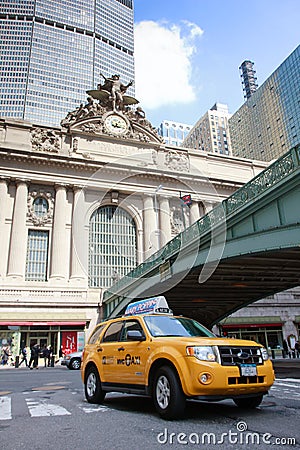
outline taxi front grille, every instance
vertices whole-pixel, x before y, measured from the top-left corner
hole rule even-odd
[[[241,364],[250,364],[261,365],[263,364],[263,360],[260,352],[260,348],[256,346],[250,347],[239,347],[223,346],[219,346],[218,349],[219,349],[221,364],[225,366],[235,366]]]
[[[250,384],[255,384],[264,383],[264,376],[252,376],[246,377],[248,376],[244,376],[240,377],[228,377],[228,385]]]

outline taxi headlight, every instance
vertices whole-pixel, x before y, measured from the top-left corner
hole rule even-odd
[[[209,346],[187,346],[186,351],[188,356],[193,356],[200,360],[205,361],[216,361],[216,355],[213,349],[213,347]]]
[[[269,359],[269,357],[267,349],[263,347],[263,348],[260,349],[263,360],[265,360],[265,361]]]

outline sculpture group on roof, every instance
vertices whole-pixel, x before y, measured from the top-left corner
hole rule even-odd
[[[71,125],[79,120],[95,116],[100,116],[110,111],[123,114],[133,113],[132,119],[135,114],[131,107],[139,103],[139,101],[133,97],[125,94],[128,88],[134,84],[132,80],[126,85],[121,82],[119,75],[115,74],[108,78],[101,73],[100,74],[104,79],[104,84],[99,83],[97,89],[86,91],[88,95],[86,104],[82,104],[74,110],[68,113],[66,117],[61,121],[61,125],[64,127]],[[140,118],[145,119],[145,113],[141,117],[141,108],[139,108],[135,119]]]
[[[111,102],[112,106],[112,110],[116,112],[118,111],[123,111],[124,107],[124,104],[134,104],[139,102],[132,97],[124,96],[128,88],[133,85],[133,79],[125,86],[120,80],[120,76],[116,74],[111,76],[111,78],[106,78],[101,72],[100,75],[105,79],[104,85],[98,84],[98,90],[102,94],[100,94],[96,90],[95,97],[102,100],[107,100]],[[95,91],[90,91],[93,97],[92,93]]]
[[[88,95],[86,104],[82,104],[74,110],[68,113],[66,117],[61,122],[61,127],[68,128],[77,122],[94,117],[101,117],[106,114],[113,113],[125,116],[130,122],[138,124],[146,128],[157,136],[161,140],[157,133],[157,131],[147,119],[144,110],[139,106],[135,106],[140,102],[133,97],[126,94],[127,89],[134,84],[132,80],[125,84],[122,83],[119,75],[115,74],[110,77],[105,77],[101,72],[100,75],[104,80],[103,84],[99,83],[96,88],[98,89],[86,91]]]

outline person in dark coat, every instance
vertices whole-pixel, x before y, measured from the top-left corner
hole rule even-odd
[[[38,369],[38,360],[39,356],[40,348],[38,344],[36,344],[31,347],[31,355],[28,368],[29,367],[31,369],[35,368]],[[33,363],[33,365],[31,368],[31,363]]]
[[[19,363],[19,368],[24,361],[27,368],[28,365],[27,356],[28,358],[27,349],[25,345],[21,350],[21,359]]]
[[[44,367],[50,367],[50,346],[47,347],[46,344],[42,350],[42,355],[44,359]]]
[[[8,347],[3,347],[2,350],[3,351],[2,356],[1,363],[2,365],[6,365],[8,364],[9,356],[11,356],[9,352]]]
[[[285,359],[287,356],[291,356],[289,354],[289,348],[286,340],[284,340],[283,343],[283,355]]]

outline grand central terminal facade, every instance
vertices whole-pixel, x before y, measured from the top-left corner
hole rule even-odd
[[[193,223],[265,168],[268,163],[174,147],[166,145],[146,118],[142,108],[123,105],[119,108],[110,105],[104,94],[91,91],[87,103],[69,113],[56,129],[19,120],[0,118],[0,280],[0,347],[8,344],[15,356],[24,345],[52,345],[56,354],[61,346],[68,351],[81,350],[94,325],[105,315],[102,292],[160,248],[181,231]],[[293,294],[285,294],[291,302],[287,312],[284,306],[277,307],[278,320],[266,318],[266,307],[254,307],[254,316],[260,316],[257,326],[279,325],[279,346],[285,334],[298,333]],[[236,328],[247,325],[247,318],[233,319]],[[187,194],[190,200],[187,206],[183,200]],[[283,322],[289,324],[285,332]]]

